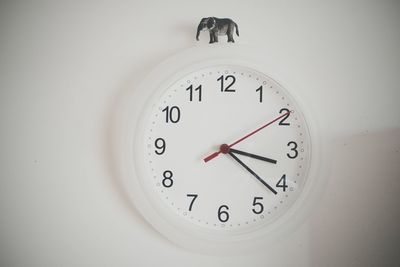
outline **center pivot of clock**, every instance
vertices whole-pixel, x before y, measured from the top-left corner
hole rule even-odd
[[[226,154],[230,152],[230,149],[229,145],[225,144],[222,144],[220,147],[220,152],[224,154]]]

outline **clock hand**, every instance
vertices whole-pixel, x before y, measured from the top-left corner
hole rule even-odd
[[[230,148],[230,152],[234,153],[235,154],[239,154],[245,156],[246,156],[260,160],[275,164],[277,163],[277,160],[272,159],[265,157],[264,157],[257,155],[242,151]]]
[[[263,129],[277,121],[282,118],[288,115],[291,111],[289,111],[283,114],[271,121],[257,129],[241,138],[237,140],[228,146],[228,148],[229,148],[237,144],[251,136]],[[222,146],[221,146],[219,151],[217,151],[215,152],[203,159],[205,163],[206,162],[207,162],[218,156],[221,153],[223,153],[222,148]],[[225,153],[227,153],[226,151]]]
[[[228,152],[229,155],[233,158],[243,167],[249,172],[256,178],[271,191],[275,194],[277,194],[277,191],[276,191],[267,183],[261,178],[252,170],[237,157],[236,156],[233,152]]]

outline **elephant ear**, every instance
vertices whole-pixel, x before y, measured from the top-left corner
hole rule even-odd
[[[207,26],[207,21],[208,23],[209,18],[202,18],[198,26],[198,30],[201,30]]]
[[[216,23],[215,19],[213,18],[208,18],[207,23],[207,28],[210,29],[214,28]]]

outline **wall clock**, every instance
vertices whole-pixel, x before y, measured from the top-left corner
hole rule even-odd
[[[321,141],[316,129],[316,122],[301,98],[294,93],[294,88],[286,88],[273,66],[268,60],[246,47],[228,45],[206,46],[201,45],[180,53],[160,65],[144,79],[140,86],[133,89],[131,95],[124,100],[118,117],[117,154],[121,180],[124,188],[137,209],[154,228],[170,240],[183,247],[205,252],[231,252],[261,246],[288,234],[306,215],[320,179],[318,166],[322,164]]]

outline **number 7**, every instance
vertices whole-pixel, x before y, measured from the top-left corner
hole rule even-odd
[[[189,207],[189,211],[193,210],[192,209],[193,204],[196,199],[198,196],[197,194],[187,194],[187,197],[191,197],[193,198],[190,203]]]

